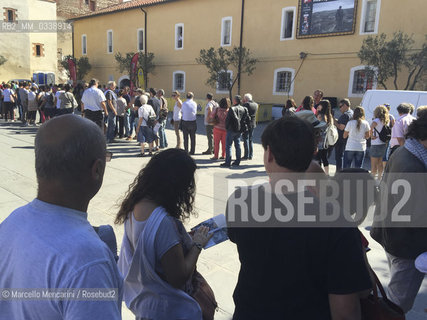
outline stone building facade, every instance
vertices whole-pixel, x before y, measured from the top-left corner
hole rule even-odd
[[[123,0],[55,0],[57,7],[57,16],[58,20],[67,20],[73,18],[77,16],[88,14],[123,2]],[[57,50],[58,60],[62,60],[64,56],[73,55],[72,42],[72,33],[58,33],[58,46]],[[62,65],[58,65],[59,69],[58,77],[60,81],[67,81],[67,76],[61,66]]]

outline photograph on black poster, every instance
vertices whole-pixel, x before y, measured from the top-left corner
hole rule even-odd
[[[357,4],[357,0],[300,0],[299,7],[298,38],[313,37],[338,35],[353,34],[354,32]]]

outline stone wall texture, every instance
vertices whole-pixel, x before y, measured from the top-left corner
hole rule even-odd
[[[58,18],[67,19],[86,14],[93,12],[94,7],[95,11],[117,4],[122,3],[124,0],[95,0],[97,1],[91,0],[54,0],[57,4],[57,14]]]

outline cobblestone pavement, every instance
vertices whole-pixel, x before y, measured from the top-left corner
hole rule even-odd
[[[4,220],[14,209],[27,203],[36,196],[37,186],[34,165],[34,138],[38,127],[23,127],[18,123],[6,123],[0,119],[0,222]],[[220,198],[215,190],[214,176],[220,174],[224,175],[229,179],[252,177],[265,177],[263,166],[263,152],[262,147],[259,143],[261,134],[266,124],[260,124],[255,130],[254,160],[244,163],[237,169],[226,169],[218,167],[220,163],[209,160],[210,156],[200,154],[207,149],[207,142],[202,121],[199,117],[195,160],[198,166],[197,175],[197,185],[196,208],[199,216],[193,218],[185,225],[189,228],[197,223],[215,215],[224,212],[226,199]],[[118,209],[117,205],[140,169],[148,162],[148,158],[138,158],[139,146],[133,141],[118,140],[118,143],[110,144],[108,148],[114,152],[113,160],[107,164],[103,185],[101,189],[91,202],[88,211],[88,219],[94,225],[109,224],[113,225],[114,217]],[[206,278],[214,290],[220,307],[219,311],[216,315],[216,319],[231,319],[234,307],[232,297],[233,290],[235,286],[240,265],[236,248],[229,240],[216,246],[203,251],[199,258],[198,269]],[[383,250],[374,240],[370,238],[363,225],[362,230],[369,240],[372,249],[368,254],[368,258],[384,284],[388,282],[389,273],[386,258]],[[427,307],[427,281],[424,282],[413,310],[408,315],[407,319],[411,320],[426,319],[426,315],[422,310]],[[168,125],[167,132],[169,146],[175,146],[175,134]],[[114,226],[119,246],[123,235],[123,226]],[[132,313],[123,305],[123,319],[133,319]],[[333,171],[335,166],[331,165]]]

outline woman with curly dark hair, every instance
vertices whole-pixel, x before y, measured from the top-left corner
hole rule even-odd
[[[192,237],[185,230],[182,221],[189,218],[194,213],[193,208],[195,193],[195,181],[194,176],[196,168],[195,162],[185,151],[178,149],[168,149],[155,155],[140,172],[133,183],[131,184],[115,220],[116,224],[124,224],[125,231],[118,266],[124,277],[124,300],[137,319],[202,319],[200,306],[190,295],[193,291],[191,280],[201,250],[209,240],[208,229],[204,227],[199,228]]]

